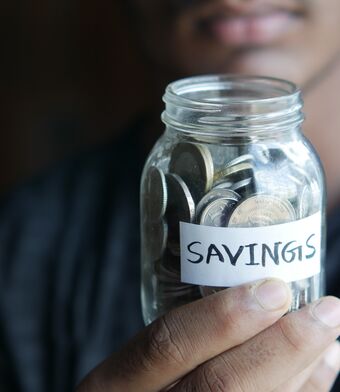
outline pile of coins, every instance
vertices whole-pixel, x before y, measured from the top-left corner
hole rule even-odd
[[[153,262],[156,278],[155,287],[165,309],[175,302],[178,306],[180,300],[184,303],[218,290],[218,288],[200,287],[180,282],[180,244],[179,221],[217,227],[247,227],[266,226],[289,222],[306,217],[317,211],[320,196],[318,185],[309,181],[307,173],[301,172],[292,165],[287,165],[287,159],[281,148],[257,146],[253,145],[253,149],[243,154],[238,150],[228,154],[228,149],[213,145],[209,148],[203,144],[187,142],[180,142],[174,146],[167,166],[163,168],[152,166],[148,169],[144,183],[143,196],[144,221],[143,226],[147,255]],[[313,294],[308,291],[308,280],[291,284],[300,294],[294,306],[298,307],[310,301]],[[210,153],[213,148],[220,148],[220,152]]]

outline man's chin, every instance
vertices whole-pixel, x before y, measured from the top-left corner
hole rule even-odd
[[[257,52],[242,53],[232,57],[232,61],[226,61],[225,65],[221,67],[221,73],[236,73],[246,75],[258,75],[275,77],[292,81],[296,83],[302,83],[301,76],[299,72],[301,66],[294,56],[290,56],[281,52],[282,53],[272,52]]]
[[[185,76],[201,74],[222,73],[229,73],[247,75],[258,75],[275,77],[292,81],[299,84],[304,82],[304,77],[307,77],[308,69],[302,65],[304,61],[301,53],[298,54],[283,48],[251,48],[235,51],[222,51],[218,48],[208,51],[206,47],[200,47],[193,44],[189,50],[185,50],[189,45],[184,45],[177,48],[177,57],[174,56],[164,63],[163,67],[173,71],[177,70],[181,74]],[[170,60],[176,59],[175,63]]]

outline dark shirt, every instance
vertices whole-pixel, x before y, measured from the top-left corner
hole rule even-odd
[[[140,307],[139,183],[143,160],[139,147],[140,127],[134,127],[133,131],[126,134],[121,140],[98,151],[67,163],[61,167],[12,192],[2,203],[0,210],[0,391],[37,392],[69,392],[88,371],[117,349],[143,326]],[[327,267],[328,275],[328,293],[340,295],[338,282],[340,242],[340,223],[339,214],[334,214],[329,222]]]

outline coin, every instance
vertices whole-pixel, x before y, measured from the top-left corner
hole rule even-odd
[[[167,283],[176,283],[180,282],[180,272],[172,269],[169,267],[167,268],[161,260],[156,269],[156,272],[158,276],[159,281],[161,281]]]
[[[201,199],[196,208],[196,220],[199,220],[199,218],[203,210],[204,209],[205,209],[207,205],[211,203],[211,202],[220,198],[225,198],[237,201],[241,198],[239,194],[229,189],[226,189],[221,186],[224,184],[230,184],[228,183],[221,183],[218,188],[214,188]]]
[[[278,198],[271,195],[259,194],[250,197],[241,202],[234,210],[231,215],[228,224],[229,227],[245,227],[268,226],[287,222],[295,220],[296,216],[294,208],[288,200]]]
[[[232,166],[228,166],[223,169],[215,174],[214,176],[214,180],[219,183],[222,182],[229,181],[233,182],[248,178],[253,176],[254,174],[253,166],[251,163],[247,162],[242,162],[240,163]]]
[[[179,250],[179,222],[193,222],[195,214],[195,204],[190,191],[186,184],[178,175],[169,173],[166,176],[166,180],[168,191],[168,203],[166,213],[169,228],[168,245],[169,249],[176,253],[176,250]]]
[[[231,190],[236,192],[243,197],[245,197],[255,193],[256,190],[253,178],[247,178],[247,179],[236,182],[230,187],[230,191]]]
[[[193,143],[186,143],[178,143],[173,150],[172,153],[169,165],[169,172],[180,176],[189,188],[193,197],[196,202],[202,198],[204,194],[210,190],[213,182],[214,166],[211,154],[208,148],[204,145]]]
[[[186,283],[181,282],[180,275],[180,271],[174,269],[170,266],[165,266],[161,259],[157,267],[156,263],[156,270],[159,294],[163,299],[170,299],[173,297],[184,296],[189,294],[194,291],[197,291],[197,287],[193,285]]]
[[[319,186],[317,182],[315,181],[313,181],[310,183],[312,195],[312,206],[310,211],[310,215],[319,211],[321,207],[320,208],[321,198],[321,191]]]
[[[178,284],[161,284],[160,286],[159,293],[158,295],[161,300],[169,300],[173,298],[186,296],[187,297],[195,296],[195,295],[198,291],[196,286],[180,283],[176,283]],[[190,298],[187,299],[190,300]]]
[[[147,222],[145,225],[145,236],[146,250],[148,248],[149,256],[153,261],[157,260],[161,258],[166,248],[168,236],[168,226],[164,220],[160,220],[159,222]]]
[[[268,146],[265,144],[255,144],[250,146],[250,151],[254,158],[257,164],[266,164],[270,163],[270,159],[268,150]]]
[[[168,242],[168,248],[171,254],[175,257],[181,256],[180,255],[180,247],[179,238],[176,237],[176,240],[172,240],[173,237],[171,237]]]
[[[305,185],[305,186],[302,191],[299,202],[299,207],[298,212],[300,220],[301,219],[307,217],[312,207],[312,193],[309,185]]]
[[[191,291],[193,287],[193,285],[185,283],[180,282],[180,280],[179,280],[175,283],[170,283],[164,284],[164,292],[170,293],[173,294],[180,293],[184,291]]]
[[[145,195],[146,199],[146,206],[147,210],[146,215],[151,221],[155,222],[160,220],[164,216],[166,209],[168,196],[166,183],[165,176],[162,170],[154,166],[151,166],[147,174],[146,181],[146,190],[147,194]]]
[[[166,176],[166,180],[168,191],[168,203],[166,213],[170,218],[173,217],[176,223],[180,221],[188,222],[192,222],[195,212],[195,204],[190,191],[188,187],[181,177],[175,174],[168,173]]]
[[[253,162],[254,160],[254,159],[253,155],[249,154],[245,154],[238,157],[227,163],[226,167],[234,166],[240,164],[240,163],[249,162]]]
[[[298,213],[300,218],[304,218],[318,211],[319,208],[318,208],[320,196],[320,192],[318,186],[315,182],[306,185],[305,186],[302,191],[299,202]]]
[[[166,271],[177,274],[177,275],[180,274],[180,267],[181,269],[180,260],[180,252],[179,250],[177,255],[174,255],[170,248],[169,249],[169,245],[163,256],[161,261],[162,267],[160,267],[160,270],[163,269],[163,271]],[[180,248],[179,243],[178,246]]]
[[[314,285],[312,284],[312,280],[314,277],[310,278],[308,278],[296,281],[289,283],[290,288],[292,293],[292,303],[290,311],[291,310],[297,310],[302,307],[309,303],[313,302],[314,298],[312,298],[312,293]]]
[[[255,174],[255,181],[258,192],[269,193],[279,198],[293,200],[297,198],[298,194],[298,187],[295,180],[294,182],[288,175],[286,175],[280,171],[280,174],[273,170],[267,169],[258,170]]]
[[[290,166],[290,168],[292,175],[292,177],[296,179],[300,184],[302,183],[309,182],[309,178],[310,178],[309,174],[302,168],[298,166],[294,165]]]
[[[214,189],[230,189],[230,187],[235,183],[231,181],[227,181],[219,183],[212,188]]]
[[[215,169],[216,171],[216,167],[221,168],[225,167],[226,166],[226,162],[229,162],[236,158],[240,155],[239,148],[235,146],[228,145],[227,149],[226,146],[222,144],[221,146],[217,140],[217,144],[212,144],[210,145],[210,149],[211,153],[214,158],[214,163]]]
[[[272,147],[268,148],[265,152],[265,154],[269,162],[275,165],[281,165],[281,164],[286,162],[287,158],[285,152],[282,150],[282,146],[278,146],[280,147]]]
[[[207,206],[202,213],[200,220],[200,224],[202,225],[218,227],[226,227],[231,212],[237,203],[234,199],[226,198],[220,198],[215,200]]]

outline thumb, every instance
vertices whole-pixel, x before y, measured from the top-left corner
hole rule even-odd
[[[275,279],[271,279],[224,290],[197,301],[173,310],[151,324],[132,340],[118,353],[113,355],[90,374],[78,388],[77,392],[122,391],[126,392],[145,391],[157,391],[171,384],[195,368],[200,364],[229,349],[244,342],[276,322],[288,310],[291,300],[289,288],[285,283]]]

